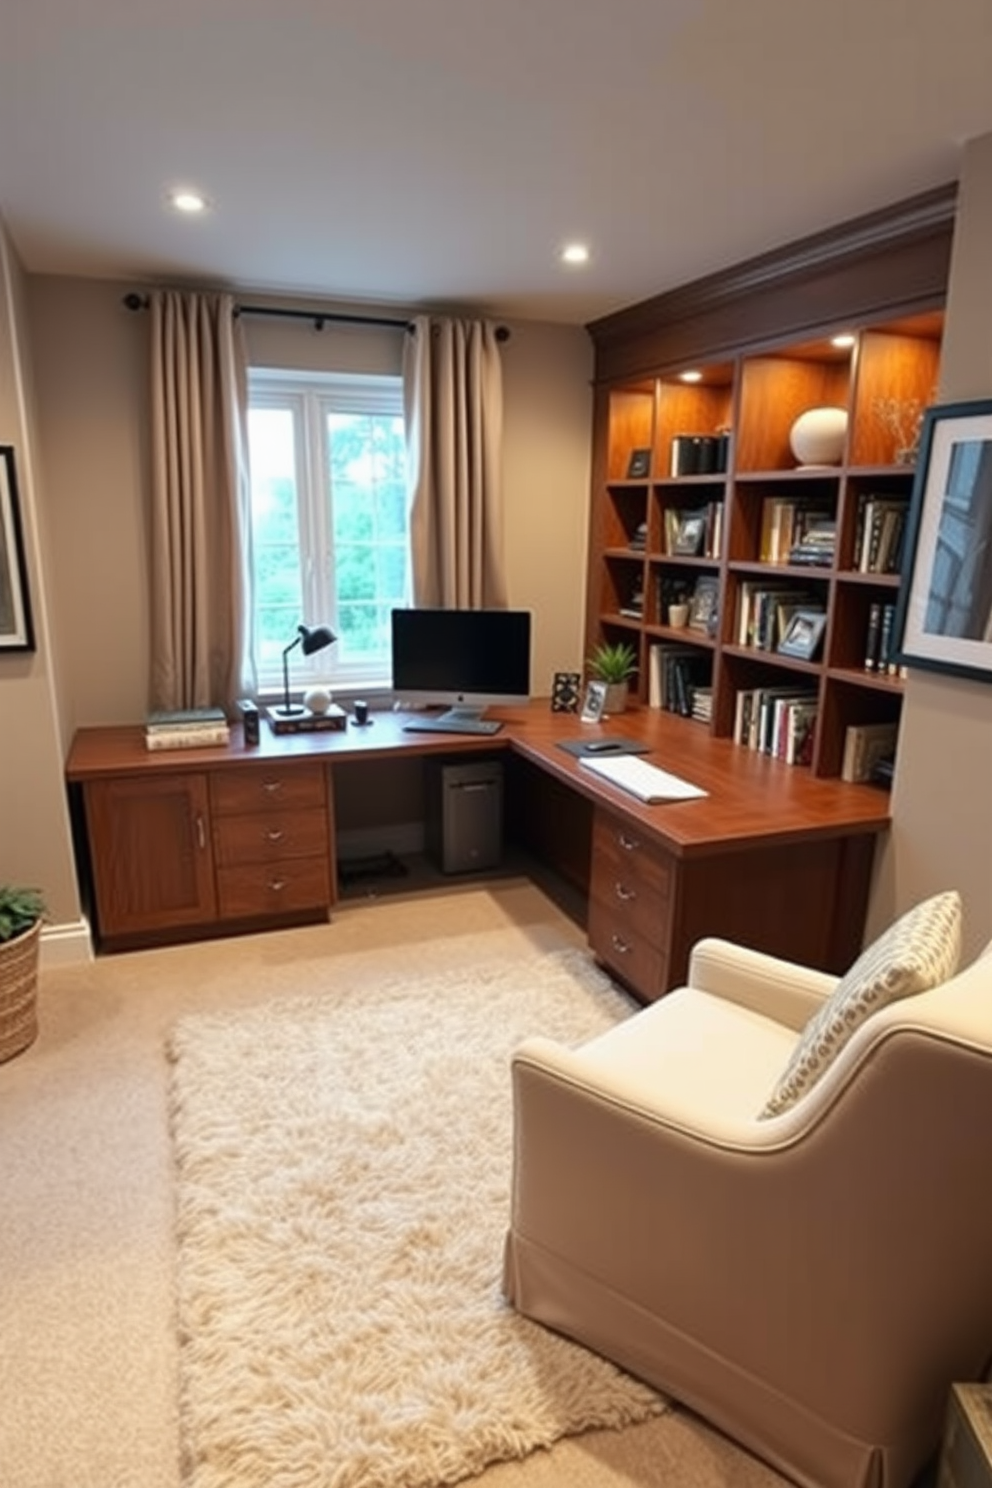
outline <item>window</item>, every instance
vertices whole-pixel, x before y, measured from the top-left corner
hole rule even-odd
[[[337,685],[367,688],[390,681],[390,611],[411,601],[402,386],[400,377],[323,374],[292,375],[266,371],[251,373],[248,431],[251,474],[252,567],[254,651],[260,689],[281,687],[283,649],[295,638],[297,624],[330,624],[338,643],[308,659],[297,653],[291,671],[298,687],[318,678]]]

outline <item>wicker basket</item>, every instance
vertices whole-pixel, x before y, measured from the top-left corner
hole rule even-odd
[[[0,1061],[4,1061],[21,1052],[31,1044],[37,1035],[37,978],[42,924],[40,919],[28,930],[8,941],[0,943]]]

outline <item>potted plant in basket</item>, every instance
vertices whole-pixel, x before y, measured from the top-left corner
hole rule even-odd
[[[8,1059],[29,1046],[37,1036],[37,980],[41,930],[46,905],[40,891],[0,884],[0,1061]]]
[[[637,653],[631,642],[601,642],[589,657],[587,662],[591,675],[607,684],[605,713],[615,713],[624,711],[627,701],[629,679],[637,673]]]

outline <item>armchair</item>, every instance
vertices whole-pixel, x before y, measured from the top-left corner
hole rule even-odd
[[[760,1114],[810,1019],[838,989],[839,979],[711,938],[696,944],[687,985],[576,1050],[531,1037],[513,1058],[515,1145],[511,1222],[505,1247],[504,1290],[518,1311],[594,1349],[689,1407],[806,1488],[906,1488],[938,1444],[951,1381],[981,1378],[992,1348],[992,958],[867,1016],[812,1087],[779,1115]]]

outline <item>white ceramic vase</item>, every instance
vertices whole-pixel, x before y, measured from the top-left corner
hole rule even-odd
[[[842,458],[847,429],[848,414],[844,408],[824,406],[807,410],[798,417],[791,426],[789,438],[792,451],[799,464],[803,466],[838,464]]]

